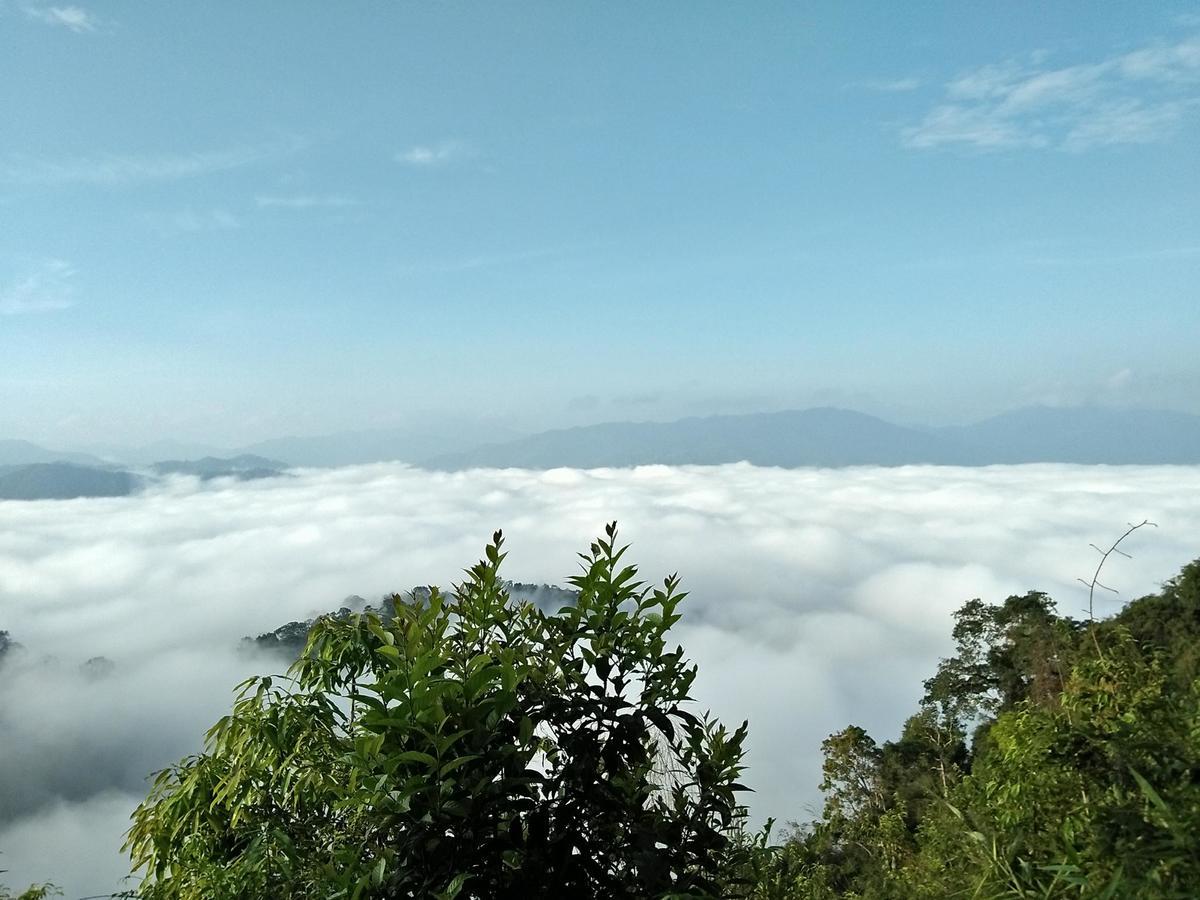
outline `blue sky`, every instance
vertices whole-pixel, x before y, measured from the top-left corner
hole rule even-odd
[[[909,421],[961,422],[1032,402],[1157,406],[1200,413],[1200,4],[511,3],[0,3],[0,435],[62,445],[178,438],[232,445],[269,437],[462,418],[529,430],[584,422],[837,404]]]

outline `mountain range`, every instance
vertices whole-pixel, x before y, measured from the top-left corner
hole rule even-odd
[[[436,456],[422,462],[426,467],[450,471],[485,466],[529,468],[627,466],[649,464],[716,464],[746,461],[757,465],[777,467],[929,464],[973,466],[1028,463],[1200,464],[1200,416],[1164,411],[1034,407],[1011,412],[967,426],[933,428],[897,425],[866,414],[834,408],[689,418],[667,423],[611,423],[545,432],[517,440],[481,446],[470,451]]]
[[[60,462],[38,463],[0,467],[0,500],[13,500],[72,499],[80,497],[109,497],[130,495],[140,486],[140,480],[135,474],[126,471]]]
[[[435,455],[468,450],[481,444],[518,438],[526,434],[495,420],[465,420],[446,416],[430,415],[418,423],[405,427],[378,428],[307,436],[282,436],[234,448],[220,447],[208,443],[161,440],[142,446],[96,445],[78,448],[86,453],[76,454],[97,462],[101,459],[125,466],[144,466],[168,459],[193,460],[202,457],[232,457],[250,455],[286,461],[289,466],[322,468],[400,460],[412,463]],[[5,462],[3,445],[0,441],[0,464]],[[26,461],[51,461],[46,458]]]
[[[47,449],[27,441],[11,439],[0,439],[0,466],[10,466],[62,462],[83,465],[104,465],[104,460],[97,456],[87,453]]]
[[[687,418],[669,422],[612,422],[519,436],[492,427],[458,430],[448,428],[360,431],[305,438],[280,438],[233,451],[166,441],[137,449],[104,448],[105,458],[86,452],[49,450],[21,440],[0,440],[0,500],[82,496],[119,496],[136,491],[148,481],[174,474],[245,479],[275,476],[294,466],[324,467],[399,460],[428,469],[452,471],[474,468],[622,467],[647,464],[706,465],[746,461],[756,465],[778,467],[933,464],[970,466],[1033,463],[1125,464],[1200,464],[1200,416],[1177,412],[1136,409],[1033,407],[1008,412],[970,425],[947,427],[900,425],[861,412],[827,407],[800,410]],[[203,450],[203,458],[151,462],[146,458],[156,450]]]

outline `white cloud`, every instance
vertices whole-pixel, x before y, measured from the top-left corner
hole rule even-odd
[[[1200,101],[1193,99],[1147,103],[1131,98],[1098,105],[1092,116],[1074,123],[1063,139],[1062,148],[1071,151],[1080,151],[1099,146],[1119,144],[1145,144],[1154,143],[1175,132],[1185,117]]]
[[[51,259],[43,262],[38,266],[8,284],[0,284],[0,315],[18,315],[53,311],[71,306],[74,302],[73,279],[75,271],[72,265],[64,260]]]
[[[1172,43],[1158,43],[1093,63],[1054,68],[1046,64],[1045,54],[1036,54],[1025,60],[1010,60],[965,72],[945,84],[943,101],[928,111],[921,122],[902,131],[903,142],[909,147],[921,149],[955,146],[994,150],[1022,147],[1053,148],[1076,152],[1107,145],[1152,143],[1170,138],[1200,103],[1200,35]]]
[[[341,194],[326,194],[322,195],[308,194],[295,194],[293,195],[259,195],[255,199],[256,206],[261,209],[269,209],[273,208],[292,210],[333,209],[354,207],[360,205],[360,201],[347,195]]]
[[[417,145],[394,155],[395,161],[407,165],[418,167],[434,167],[443,166],[471,155],[471,151],[468,145],[458,140],[448,140],[430,145]]]
[[[66,28],[76,33],[94,32],[99,24],[96,16],[78,5],[42,7],[34,6],[26,7],[25,11],[28,16],[51,26]]]
[[[508,542],[507,576],[517,581],[562,583],[605,522],[615,518],[648,580],[678,570],[689,593],[676,636],[701,668],[695,696],[728,722],[750,718],[750,802],[757,817],[802,818],[817,800],[820,740],[852,721],[881,738],[893,737],[949,641],[949,612],[974,595],[993,602],[1029,589],[1049,590],[1065,613],[1078,614],[1087,599],[1075,579],[1094,565],[1090,542],[1104,543],[1130,520],[1153,519],[1161,527],[1136,540],[1106,579],[1127,598],[1150,591],[1198,553],[1200,467],[1027,466],[962,469],[929,467],[777,470],[747,466],[437,473],[382,463],[234,485],[181,479],[137,498],[0,504],[0,622],[27,650],[0,678],[0,850],[12,884],[54,876],[75,896],[115,889],[112,854],[148,772],[198,748],[202,731],[228,709],[233,684],[265,663],[238,654],[237,639],[334,607],[351,592],[370,598],[425,582],[448,584],[476,558],[494,528],[504,527]],[[105,679],[84,678],[78,664],[98,654],[111,658],[117,669]],[[72,822],[61,843],[47,839]]]
[[[904,130],[904,142],[911,148],[925,149],[957,144],[987,150],[1021,147],[1046,147],[1049,142],[1046,137],[1027,131],[1020,124],[992,114],[988,111],[959,105],[942,105],[929,112],[920,126]]]
[[[0,160],[0,183],[27,186],[59,186],[81,184],[99,186],[117,186],[159,181],[169,181],[197,177],[241,168],[296,152],[305,145],[299,138],[286,141],[194,153],[133,155],[116,154],[55,160],[34,158],[13,154]]]

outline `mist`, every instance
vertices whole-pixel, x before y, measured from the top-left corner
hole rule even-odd
[[[449,585],[477,558],[494,530],[503,527],[509,552],[504,575],[515,581],[563,584],[592,539],[614,518],[647,582],[678,571],[689,594],[675,636],[700,668],[696,699],[729,723],[750,719],[749,802],[755,819],[807,819],[819,804],[820,741],[852,721],[881,739],[894,736],[919,697],[921,681],[949,649],[950,614],[973,596],[994,602],[1031,589],[1047,591],[1065,614],[1082,616],[1096,556],[1089,544],[1110,542],[1132,521],[1154,520],[1125,545],[1134,558],[1113,560],[1104,580],[1122,593],[1099,597],[1098,615],[1153,589],[1200,553],[1200,467],[1013,466],[969,469],[928,467],[779,470],[741,464],[705,467],[434,473],[392,463],[326,470],[300,470],[295,478],[237,482],[173,478],[139,496],[97,500],[0,503],[0,626],[22,645],[0,668],[0,865],[10,886],[52,879],[71,897],[117,890],[128,866],[118,851],[130,811],[146,792],[149,773],[201,748],[203,731],[230,707],[232,686],[249,674],[281,669],[280,660],[254,656],[239,648],[239,639],[336,608],[351,593],[372,599],[421,584]]]

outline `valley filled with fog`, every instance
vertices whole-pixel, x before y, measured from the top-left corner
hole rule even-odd
[[[1034,465],[975,468],[921,467],[782,470],[738,464],[720,466],[430,472],[394,463],[297,472],[292,477],[244,481],[171,476],[132,497],[0,503],[0,625],[20,647],[7,650],[0,667],[0,865],[14,884],[53,878],[72,897],[116,889],[128,867],[118,850],[131,808],[145,795],[147,774],[201,748],[203,731],[229,708],[233,685],[251,673],[283,669],[281,658],[249,653],[239,639],[338,608],[349,594],[372,600],[419,585],[452,583],[479,555],[495,528],[504,529],[509,553],[504,574],[513,581],[560,584],[577,571],[576,555],[615,518],[645,581],[679,572],[690,595],[674,634],[701,668],[695,698],[729,723],[750,720],[749,802],[755,818],[806,819],[817,805],[821,739],[850,721],[890,737],[918,700],[919,685],[949,647],[950,613],[971,597],[993,602],[1033,588],[1049,592],[1065,615],[1083,616],[1096,555],[1089,543],[1108,544],[1132,521],[1155,521],[1125,545],[1134,558],[1113,560],[1105,580],[1122,594],[1101,596],[1097,615],[1155,588],[1200,553],[1200,467]]]

